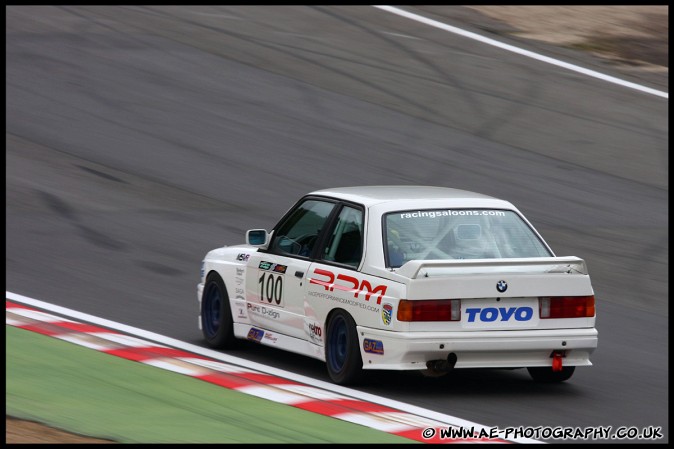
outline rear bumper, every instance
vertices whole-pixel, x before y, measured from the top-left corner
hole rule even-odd
[[[551,355],[553,351],[564,351],[563,366],[587,366],[592,365],[589,359],[592,352],[596,349],[598,341],[598,333],[595,328],[504,331],[438,332],[392,332],[358,326],[361,352],[365,369],[380,369],[403,370],[426,369],[426,362],[436,360],[446,360],[451,353],[456,355],[455,368],[512,368],[546,366],[551,366],[552,360]]]

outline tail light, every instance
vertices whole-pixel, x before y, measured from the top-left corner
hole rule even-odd
[[[461,317],[460,310],[460,300],[456,299],[446,299],[444,300],[401,300],[398,307],[397,316],[398,321],[404,321],[408,322],[415,321],[460,321]]]
[[[595,299],[593,295],[588,296],[572,296],[550,297],[539,297],[540,318],[544,319],[557,318],[572,318],[595,317]]]

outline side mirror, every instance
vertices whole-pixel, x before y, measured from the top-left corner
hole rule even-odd
[[[246,243],[249,245],[259,247],[265,247],[269,243],[269,239],[270,235],[265,229],[254,229],[246,231]]]

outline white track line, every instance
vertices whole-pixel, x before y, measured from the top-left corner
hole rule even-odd
[[[465,37],[512,52],[573,71],[612,83],[668,99],[668,93],[664,92],[641,85],[623,80],[549,57],[507,44],[452,26],[412,13],[408,12],[396,7],[381,5],[371,5],[374,7],[397,15]]]
[[[399,410],[415,415],[437,421],[448,425],[468,428],[472,427],[478,431],[482,429],[488,430],[493,427],[484,425],[401,402],[362,392],[279,369],[194,345],[162,335],[87,314],[32,298],[6,291],[7,299],[67,316],[74,319],[80,320],[129,334],[207,357],[291,380],[335,393]],[[535,443],[540,444],[544,442],[527,438],[508,438],[507,441],[522,443]]]

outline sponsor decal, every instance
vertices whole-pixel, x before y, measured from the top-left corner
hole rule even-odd
[[[378,340],[369,339],[365,338],[363,342],[363,348],[365,352],[370,353],[383,355],[384,351],[383,342]]]
[[[306,296],[320,298],[328,300],[337,302],[343,305],[347,305],[359,308],[363,310],[371,312],[380,313],[380,308],[358,300],[340,297],[335,296],[328,293],[325,293],[313,291],[308,291]]]
[[[468,318],[467,322],[475,322],[478,317],[480,322],[508,321],[512,318],[517,321],[529,321],[533,316],[533,308],[524,306],[522,307],[501,307],[497,308],[493,307],[481,308],[467,308],[466,311]]]
[[[253,341],[260,342],[264,335],[264,331],[263,330],[252,327],[249,331],[247,335],[247,339]]]
[[[266,261],[261,261],[258,267],[262,270],[268,271],[272,271],[276,273],[282,274],[286,274],[287,266],[270,262]]]
[[[236,295],[243,295],[245,294],[245,290],[241,288],[235,288],[235,291]]]
[[[261,309],[261,306],[249,303],[247,303],[247,307],[248,311],[255,313],[260,313]]]
[[[316,268],[313,273],[315,275],[327,278],[327,280],[322,280],[311,277],[310,283],[324,286],[325,290],[334,291],[335,289],[354,293],[354,298],[358,298],[362,294],[365,300],[369,302],[371,295],[378,294],[376,303],[380,305],[383,297],[387,289],[387,285],[377,285],[373,287],[368,280],[359,280],[356,278],[342,273],[335,275],[333,272]],[[336,281],[341,281],[342,284],[335,283]]]
[[[247,262],[249,260],[250,254],[242,253],[241,253],[237,255],[236,260],[239,261]]]
[[[404,213],[399,214],[401,219],[418,218],[432,218],[452,216],[504,216],[507,214],[503,211],[493,210],[437,210],[433,211],[420,211]]]
[[[237,318],[241,318],[243,319],[247,318],[247,315],[245,309],[241,307],[238,307],[237,310]]]
[[[241,267],[236,267],[236,275],[239,276],[243,276],[245,269]]]
[[[382,310],[381,314],[383,323],[387,326],[389,326],[392,320],[392,315],[393,307],[391,304],[385,303],[382,308]]]
[[[264,339],[269,341],[272,343],[276,343],[278,338],[273,334],[269,332],[266,332],[264,335]]]
[[[238,286],[239,285],[243,284],[244,279],[241,277],[235,277],[235,282]]]
[[[274,309],[267,307],[249,303],[247,303],[247,310],[252,313],[259,314],[267,317],[271,319],[277,319],[280,317],[280,313]]]
[[[242,306],[238,306],[237,309],[237,318],[241,318],[244,319],[248,318],[246,311]],[[245,301],[245,298],[242,296],[236,296],[236,300]]]
[[[313,337],[317,337],[320,339],[322,335],[322,330],[320,326],[315,324],[309,324],[310,335],[313,339]]]
[[[496,287],[497,291],[502,293],[506,291],[508,287],[507,281],[501,280],[497,282]]]

